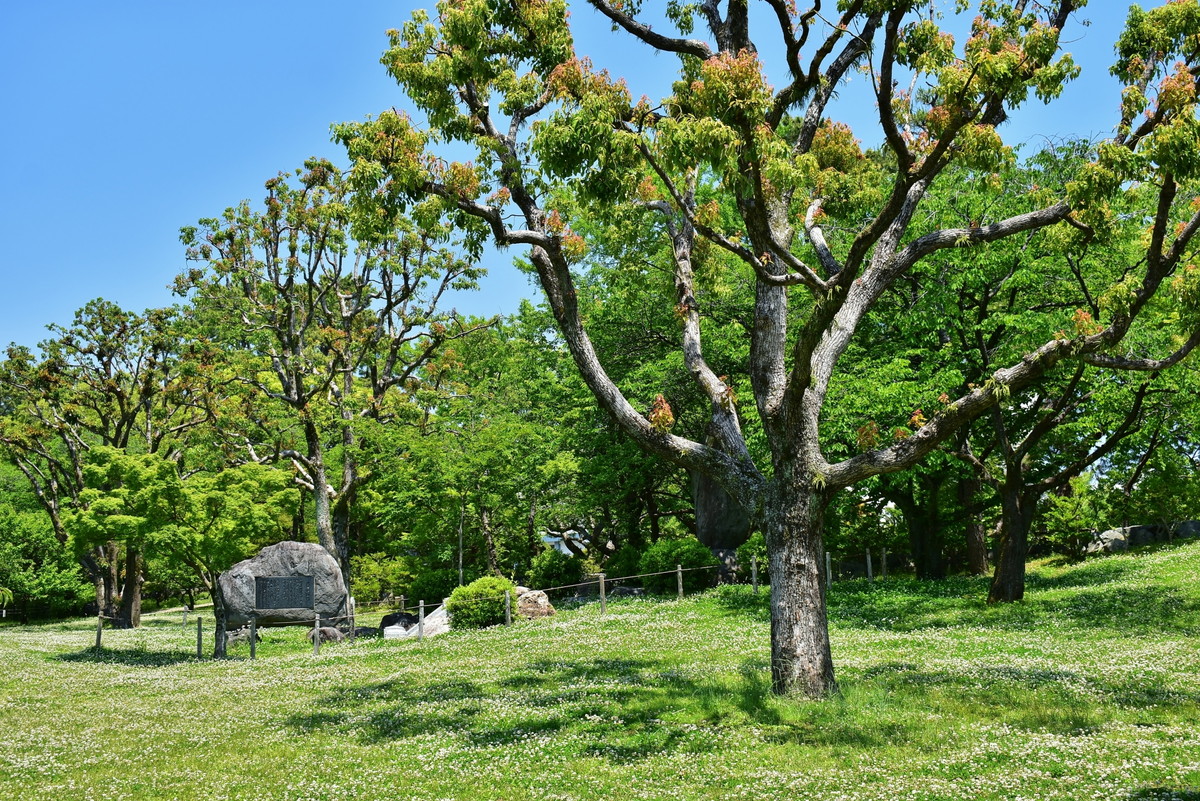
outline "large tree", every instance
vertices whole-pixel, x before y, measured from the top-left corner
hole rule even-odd
[[[399,215],[381,210],[355,216],[361,210],[339,170],[326,160],[309,159],[293,183],[284,174],[269,180],[262,211],[245,202],[182,232],[189,259],[201,264],[176,280],[176,291],[192,295],[198,334],[226,350],[230,381],[248,389],[247,408],[253,408],[260,440],[243,431],[243,461],[266,462],[289,461],[295,466],[297,482],[312,495],[317,539],[337,560],[350,587],[350,527],[352,504],[364,477],[358,466],[355,419],[380,416],[387,397],[406,386],[443,344],[469,333],[453,312],[439,309],[439,302],[448,290],[472,287],[480,269],[441,243],[450,235],[445,227],[434,224],[422,227]]]
[[[1125,85],[1116,138],[1103,143],[1066,192],[1050,199],[1031,192],[1020,211],[949,228],[934,228],[919,211],[930,188],[952,163],[994,170],[1012,158],[996,128],[1032,94],[1050,101],[1077,70],[1058,42],[1078,3],[983,2],[961,44],[929,18],[923,3],[847,1],[832,18],[818,5],[805,11],[781,0],[764,0],[765,16],[752,15],[747,0],[667,3],[667,15],[679,33],[643,16],[637,2],[589,1],[636,44],[679,58],[679,78],[662,102],[634,101],[625,85],[576,52],[564,0],[448,0],[439,4],[436,24],[422,11],[393,36],[384,63],[426,117],[424,126],[393,110],[336,129],[348,147],[359,201],[377,209],[413,205],[419,215],[445,215],[474,237],[527,248],[562,335],[591,391],[622,428],[647,450],[716,480],[749,511],[766,533],[771,575],[773,688],[821,697],[835,688],[821,575],[823,514],[833,492],[871,476],[910,468],[985,410],[1036,382],[1065,360],[1144,369],[1155,361],[1119,349],[1138,316],[1186,260],[1200,216],[1189,204],[1200,165],[1196,118],[1197,2],[1184,0],[1147,13],[1133,10],[1113,72]],[[976,387],[958,395],[901,439],[886,439],[858,454],[830,461],[822,444],[822,420],[831,381],[865,317],[923,258],[947,249],[972,248],[1062,223],[1080,238],[1098,234],[1109,221],[1108,200],[1132,184],[1150,186],[1158,199],[1146,228],[1145,257],[1113,287],[1097,329],[1076,334],[1051,314],[1042,339]],[[588,244],[572,227],[571,209],[579,215],[631,214],[631,224],[657,228],[671,242],[683,367],[710,401],[709,441],[701,442],[672,434],[662,407],[636,408],[602,366],[580,310],[572,267]],[[710,249],[722,249],[752,269],[753,322],[747,371],[770,458],[755,462],[743,433],[743,405],[705,358],[702,335],[703,258]],[[862,153],[849,128],[828,118],[831,100],[858,66],[870,77],[884,149],[875,155]],[[779,89],[770,87],[752,32],[758,26],[782,46]],[[450,158],[473,146],[474,162],[448,161],[432,154],[443,143]],[[566,209],[554,189],[567,183],[579,202]],[[726,205],[704,198],[710,187],[729,199]]]

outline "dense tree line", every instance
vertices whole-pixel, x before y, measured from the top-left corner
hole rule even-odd
[[[760,535],[772,580],[772,667],[775,689],[823,695],[835,687],[824,610],[822,555],[884,548],[907,555],[918,575],[935,580],[953,570],[994,571],[989,601],[1020,600],[1029,552],[1053,547],[1077,557],[1088,528],[1197,516],[1196,376],[1187,359],[1200,339],[1200,273],[1193,263],[1200,134],[1196,113],[1200,12],[1194,0],[1131,13],[1112,71],[1125,86],[1113,139],[1022,153],[1003,145],[1002,122],[1031,97],[1051,102],[1078,70],[1058,44],[1077,4],[984,3],[961,45],[916,4],[845,2],[837,20],[768,0],[769,26],[742,3],[669,4],[667,25],[651,25],[633,4],[589,1],[635,43],[678,57],[679,76],[660,103],[633,100],[623,84],[575,51],[564,3],[458,0],[395,31],[384,63],[425,118],[419,123],[395,111],[335,128],[353,166],[345,173],[320,158],[267,182],[263,204],[243,203],[182,232],[191,268],[178,278],[179,306],[137,315],[96,300],[36,349],[13,346],[2,366],[0,444],[23,481],[5,483],[14,562],[70,572],[69,552],[83,571],[63,602],[86,580],[95,603],[136,626],[142,585],[213,590],[213,576],[251,548],[282,537],[315,538],[334,555],[361,601],[393,594],[432,598],[480,574],[526,577],[549,535],[597,569],[664,538],[690,537],[731,548]],[[546,298],[503,320],[465,319],[443,306],[445,291],[473,287],[485,243],[513,247]],[[878,106],[879,147],[864,149],[853,131],[828,115],[833,96],[852,68],[868,75]],[[767,84],[756,28],[783,40],[782,89]],[[18,569],[0,585],[33,598]],[[222,491],[263,508],[215,503]]]

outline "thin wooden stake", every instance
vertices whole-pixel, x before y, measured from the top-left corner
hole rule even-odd
[[[406,608],[406,599],[405,595],[400,595],[400,612],[405,614]]]
[[[425,604],[424,600],[419,600],[418,621],[418,641],[423,640],[423,635],[425,612]]]
[[[758,594],[759,590],[758,579],[757,555],[752,555],[751,574],[753,589],[754,593]]]
[[[315,656],[319,655],[320,647],[320,617],[319,613],[314,613],[314,627],[313,631],[314,649],[313,654]]]
[[[677,564],[677,587],[678,597],[681,601],[683,597],[683,585],[682,566]]]
[[[602,615],[606,614],[606,574],[602,572],[599,575],[600,608],[600,611]]]
[[[203,619],[199,614],[196,619],[197,629],[197,659],[203,659],[203,627],[202,623]]]
[[[504,595],[505,625],[507,626],[512,624],[511,604],[511,596],[509,591],[505,590]]]

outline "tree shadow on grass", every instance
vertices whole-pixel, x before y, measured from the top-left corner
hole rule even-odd
[[[1200,791],[1195,790],[1160,787],[1153,788],[1143,788],[1126,797],[1125,801],[1200,801]]]
[[[88,647],[79,651],[55,655],[54,659],[64,662],[83,663],[101,663],[116,664],[140,667],[163,667],[190,661],[196,661],[195,651],[152,651],[140,649],[116,649]]]
[[[712,679],[684,675],[668,663],[651,659],[536,660],[512,669],[504,679],[486,683],[455,679],[415,683],[410,679],[395,679],[367,685],[341,688],[314,702],[314,711],[285,719],[286,726],[303,734],[329,730],[352,733],[368,744],[434,734],[452,738],[471,748],[509,745],[523,740],[551,736],[577,755],[626,764],[669,752],[707,752],[718,747],[719,738],[696,734],[749,719],[770,726],[780,721],[770,704],[770,682],[763,663],[747,663],[739,673]]]

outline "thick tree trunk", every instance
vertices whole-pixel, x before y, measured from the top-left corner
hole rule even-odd
[[[836,692],[826,613],[825,583],[823,576],[823,519],[827,499],[810,487],[777,487],[765,508],[763,524],[768,548],[771,594],[772,685],[775,692],[782,694],[803,694],[816,699]]]
[[[1011,602],[1023,599],[1025,584],[1025,565],[1028,548],[1028,535],[1036,505],[1036,497],[1030,498],[1019,486],[1011,489],[1005,487],[1001,489],[1002,507],[1001,538],[996,567],[988,598],[989,603]]]
[[[126,545],[125,580],[118,622],[118,626],[122,628],[136,628],[140,625],[141,603],[141,589],[142,583],[140,550],[132,545]]]
[[[968,572],[972,575],[982,576],[987,574],[989,569],[987,549],[986,529],[979,513],[976,509],[976,498],[982,485],[978,479],[972,478],[962,480],[959,485],[960,501],[963,507],[966,521],[965,529]]]

